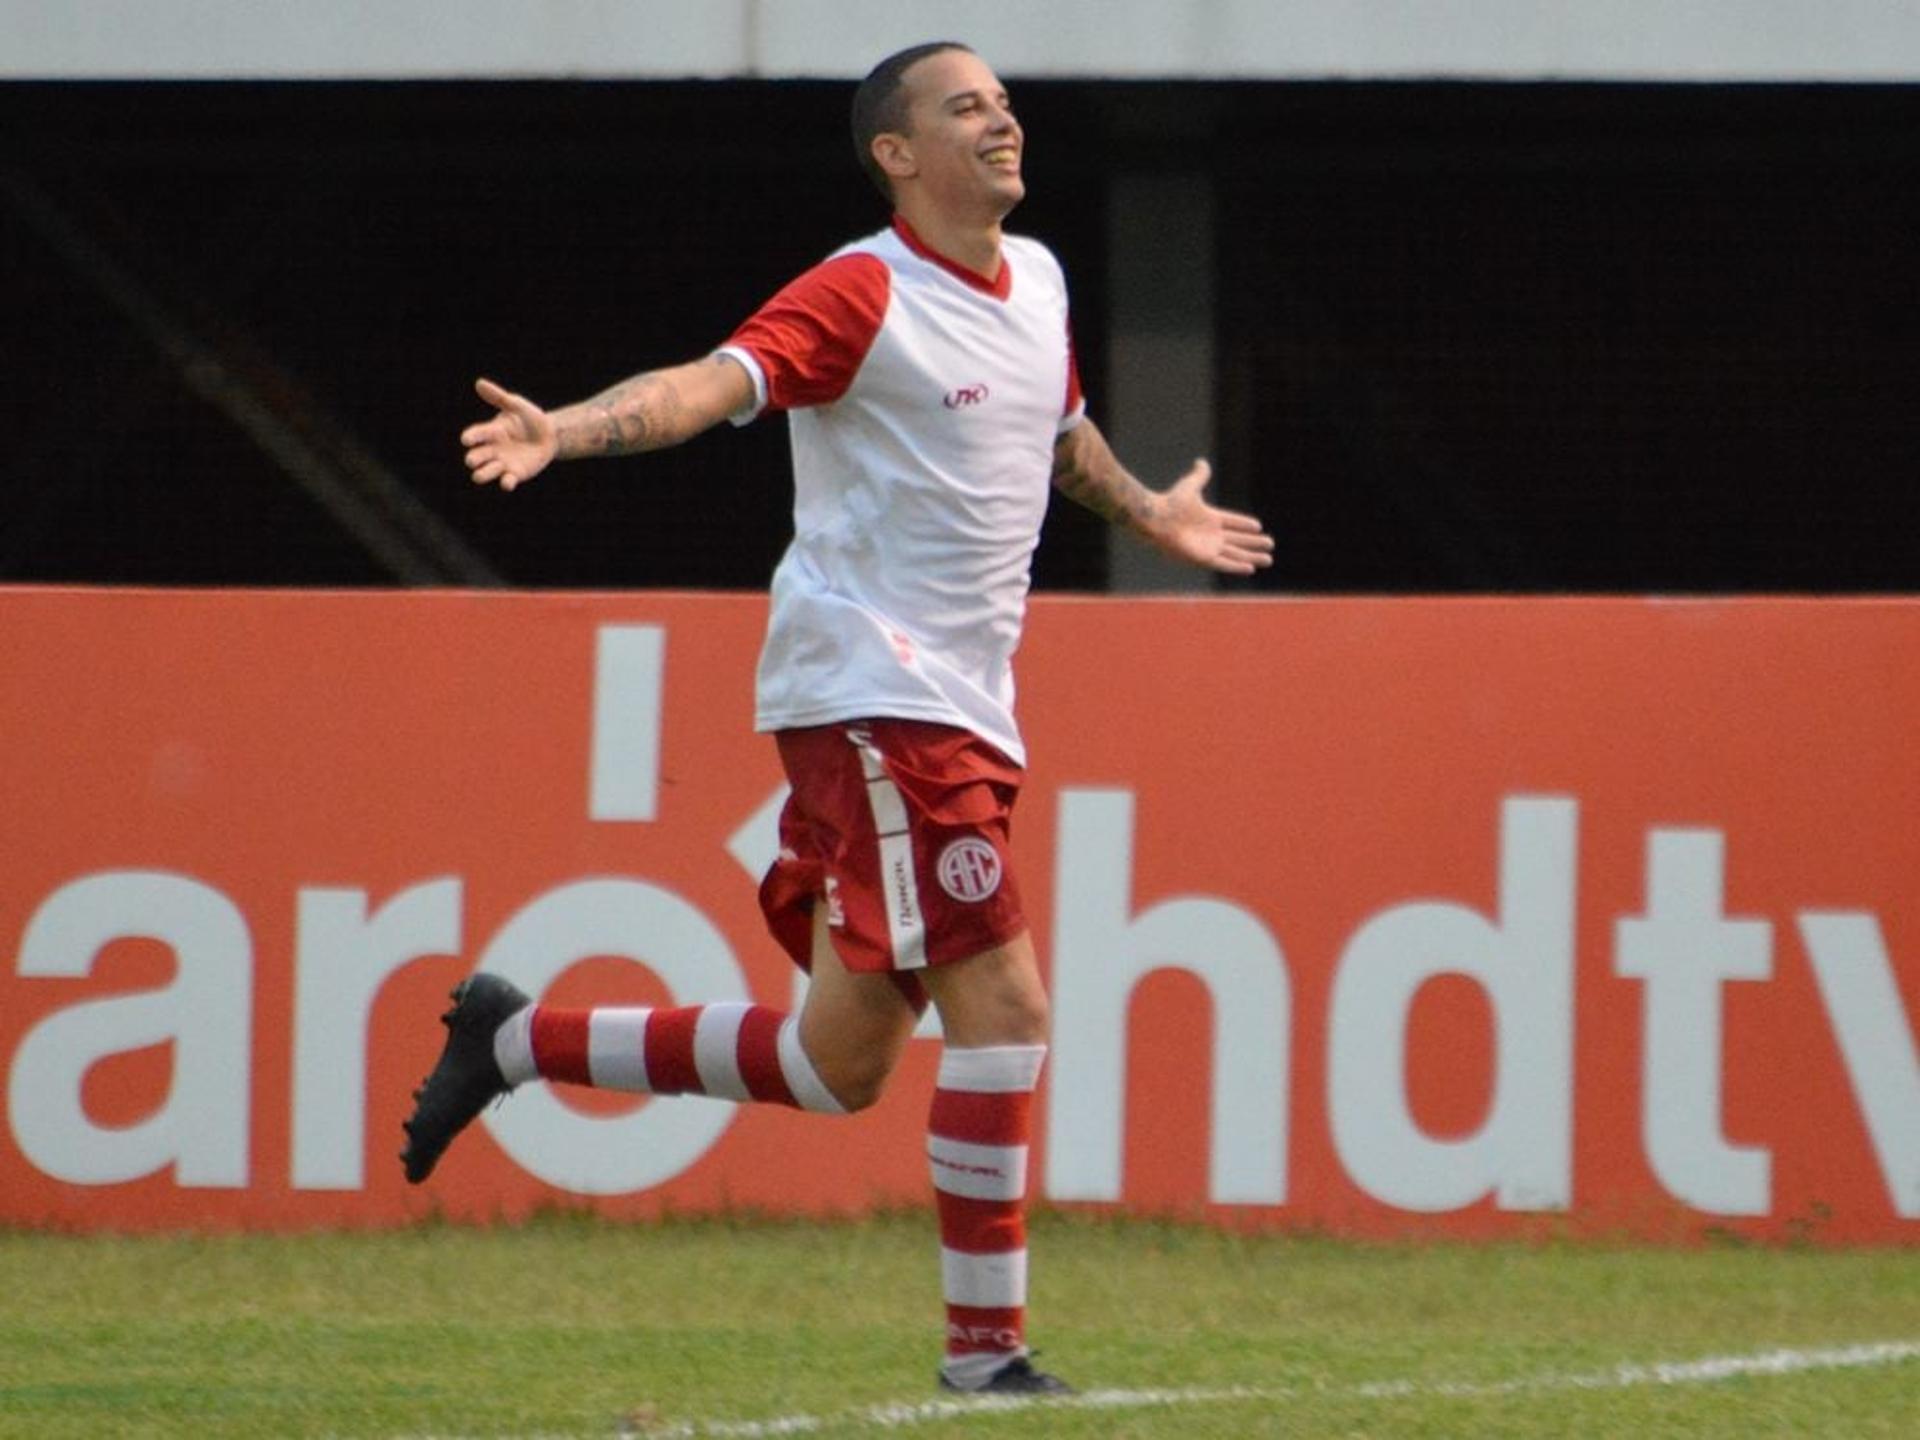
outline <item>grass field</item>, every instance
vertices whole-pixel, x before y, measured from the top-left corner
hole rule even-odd
[[[440,1226],[358,1236],[95,1238],[0,1233],[0,1436],[685,1436],[858,1435],[1130,1437],[1920,1436],[1920,1253],[1710,1248],[1683,1252],[1561,1246],[1377,1246],[1044,1215],[1034,1221],[1033,1336],[1045,1363],[1093,1394],[1079,1404],[1003,1410],[940,1404],[931,1384],[937,1349],[937,1283],[930,1218],[903,1214],[854,1225],[689,1220],[636,1228],[563,1217],[491,1232]]]

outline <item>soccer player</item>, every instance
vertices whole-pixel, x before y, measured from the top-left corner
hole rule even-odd
[[[630,378],[594,398],[550,412],[483,379],[476,389],[496,413],[462,434],[473,480],[515,489],[558,461],[659,449],[772,409],[790,412],[796,534],[773,578],[770,622],[757,674],[756,729],[773,733],[792,792],[780,822],[781,851],[759,895],[772,934],[813,980],[798,1016],[745,1004],[569,1010],[535,1004],[501,978],[476,974],[455,990],[444,1053],[418,1093],[403,1160],[409,1181],[424,1181],[452,1138],[496,1095],[537,1077],[659,1094],[697,1093],[843,1114],[874,1103],[929,1000],[945,1034],[928,1129],[948,1321],[940,1385],[960,1392],[1063,1393],[1070,1387],[1028,1362],[1024,1201],[1031,1100],[1047,1048],[1048,1004],[1007,846],[1026,755],[1014,718],[1011,664],[1050,484],[1174,558],[1236,576],[1271,564],[1272,541],[1256,519],[1208,504],[1204,460],[1162,492],[1145,487],[1119,464],[1085,410],[1071,350],[1065,278],[1046,247],[1001,228],[1022,197],[1023,131],[993,70],[965,45],[941,41],[884,59],[857,89],[852,114],[856,155],[894,211],[889,227],[848,245],[783,288],[709,357]]]

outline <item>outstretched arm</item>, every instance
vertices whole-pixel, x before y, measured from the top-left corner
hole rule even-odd
[[[483,378],[475,382],[478,395],[497,412],[461,433],[468,467],[476,484],[499,482],[507,491],[533,478],[556,460],[636,453],[680,444],[743,409],[753,398],[753,384],[742,365],[717,354],[688,364],[636,375],[587,400],[551,412]]]
[[[1215,508],[1201,496],[1212,472],[1207,461],[1200,459],[1164,493],[1149,489],[1122,467],[1093,421],[1084,419],[1056,440],[1053,483],[1069,498],[1135,534],[1171,558],[1226,574],[1247,575],[1272,564],[1274,543],[1255,516]]]

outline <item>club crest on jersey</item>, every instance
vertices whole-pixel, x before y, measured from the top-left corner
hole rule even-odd
[[[936,875],[943,890],[953,899],[965,903],[978,903],[991,897],[999,888],[1003,875],[1002,863],[997,851],[986,840],[969,836],[952,841],[941,852],[936,863]]]
[[[986,402],[990,395],[989,387],[984,381],[972,385],[962,386],[948,392],[943,401],[946,409],[955,410],[980,405]]]

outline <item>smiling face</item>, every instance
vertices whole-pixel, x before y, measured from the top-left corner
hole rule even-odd
[[[964,50],[945,50],[916,62],[901,79],[908,98],[905,131],[880,135],[873,141],[875,158],[889,177],[897,199],[903,200],[910,189],[920,202],[951,218],[997,222],[1015,207],[1025,194],[1021,170],[1024,135],[1012,112],[1004,86],[981,57]]]

